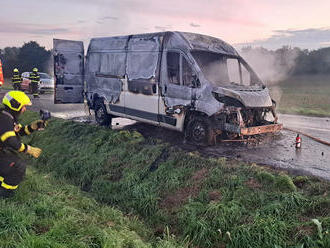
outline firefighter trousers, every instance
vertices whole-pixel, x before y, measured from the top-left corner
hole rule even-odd
[[[31,82],[31,84],[32,92],[33,96],[38,96],[39,94],[38,83],[36,82]]]
[[[23,179],[25,175],[26,167],[26,165],[16,154],[9,151],[0,150],[0,194],[2,193],[4,195],[9,194],[15,191],[17,188],[19,184]]]

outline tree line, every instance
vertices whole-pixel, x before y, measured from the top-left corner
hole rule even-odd
[[[281,48],[276,50],[269,50],[262,47],[253,48],[251,47],[245,47],[241,49],[241,53],[252,65],[260,63],[269,67],[273,67],[279,72],[283,71],[286,75],[326,74],[330,74],[330,47],[313,50],[301,49],[296,47],[292,48],[287,46]],[[53,64],[51,56],[52,52],[42,47],[36,41],[31,41],[20,47],[7,47],[3,49],[0,49],[0,58],[2,62],[5,77],[11,77],[14,68],[18,68],[20,72],[29,71],[36,67],[43,72],[52,73],[52,64]]]
[[[255,60],[263,61],[260,63],[265,63],[269,65],[265,60],[271,60],[271,65],[278,71],[282,70],[288,75],[297,75],[320,74],[330,74],[330,47],[322,48],[315,50],[302,49],[295,47],[283,46],[282,48],[275,50],[269,50],[262,47],[253,48],[251,47],[245,47],[241,49],[241,54],[247,58],[248,63],[250,58],[252,62],[252,66]]]
[[[21,73],[27,71],[32,71],[32,69],[36,67],[41,72],[52,73],[52,69],[51,50],[44,49],[46,47],[41,47],[38,43],[34,41],[29,41],[31,42],[26,43],[21,47],[7,47],[3,49],[0,49],[0,58],[2,62],[3,66],[3,73],[5,78],[9,78],[12,77],[13,71],[14,68],[18,68]]]

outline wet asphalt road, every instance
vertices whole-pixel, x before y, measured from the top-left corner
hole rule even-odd
[[[266,165],[288,170],[296,174],[312,175],[330,180],[330,147],[319,143],[307,137],[302,136],[302,148],[298,150],[295,149],[294,144],[296,133],[291,131],[283,130],[274,136],[270,135],[263,137],[262,142],[249,144],[233,143],[220,143],[215,146],[207,147],[202,147],[184,144],[182,143],[183,137],[180,133],[151,125],[145,124],[122,118],[114,118],[112,124],[114,129],[133,129],[139,131],[145,136],[150,136],[162,139],[174,145],[189,151],[198,151],[204,156],[236,158],[234,159]],[[89,115],[88,110],[83,104],[73,104],[53,105],[53,97],[51,94],[45,94],[39,99],[32,99],[33,105],[30,109],[38,111],[40,108],[50,110],[53,116],[61,118],[70,119],[90,123],[95,123],[93,115]],[[288,115],[280,115],[279,121],[285,125],[283,126],[295,129],[324,140],[330,143],[330,118],[323,118]],[[3,94],[0,93],[1,100]]]

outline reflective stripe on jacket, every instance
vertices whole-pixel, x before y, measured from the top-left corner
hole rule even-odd
[[[20,75],[15,73],[14,75],[13,73],[12,82],[13,83],[21,83],[22,81],[22,77],[21,79]]]
[[[40,79],[40,77],[38,73],[33,72],[31,73],[30,74],[29,79],[30,79],[32,83],[39,83]]]
[[[1,110],[0,113],[0,147],[5,148],[10,148],[17,151],[22,152],[26,152],[27,148],[27,145],[23,144],[21,141],[20,136],[28,135],[34,131],[30,126],[31,125],[24,126],[20,124],[16,123],[14,118],[10,113],[5,110]]]

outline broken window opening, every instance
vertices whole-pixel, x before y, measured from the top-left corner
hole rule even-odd
[[[189,63],[185,57],[181,54],[177,52],[168,52],[167,55],[167,62],[168,74],[169,82],[173,84],[180,85],[188,87],[194,87],[193,82],[193,71],[190,64]]]
[[[193,81],[192,70],[188,62],[187,62],[186,58],[182,57],[182,79],[183,85],[189,87],[193,87]]]
[[[169,82],[173,84],[180,85],[180,54],[176,52],[168,52],[167,55],[167,62],[168,74]]]

